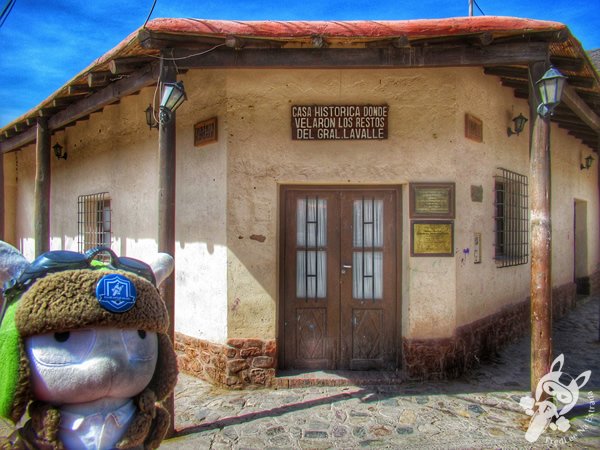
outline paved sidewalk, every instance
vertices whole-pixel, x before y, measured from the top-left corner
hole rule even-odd
[[[409,382],[393,386],[365,387],[315,387],[273,390],[224,391],[182,374],[176,392],[176,437],[163,442],[163,449],[212,449],[365,448],[432,449],[499,448],[600,448],[600,414],[591,415],[587,410],[582,417],[571,420],[571,429],[565,433],[547,429],[533,446],[524,438],[530,419],[519,405],[519,399],[529,393],[529,338],[505,348],[493,361],[488,361],[461,379],[447,382],[423,383]],[[596,401],[595,409],[600,412],[600,345],[598,338],[600,297],[581,299],[577,308],[567,317],[557,322],[554,327],[555,354],[565,353],[564,370],[575,378],[584,370],[592,370],[592,376],[581,392],[579,403]]]

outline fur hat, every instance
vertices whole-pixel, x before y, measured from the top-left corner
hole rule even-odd
[[[28,404],[33,398],[29,383],[30,367],[25,350],[24,339],[30,336],[52,332],[61,332],[75,329],[104,327],[137,329],[156,332],[158,337],[158,358],[153,378],[146,389],[153,392],[157,401],[162,401],[173,391],[177,377],[177,365],[173,346],[167,334],[169,322],[168,313],[156,287],[149,281],[133,273],[121,270],[115,270],[104,265],[92,265],[89,269],[69,270],[49,274],[37,280],[16,300],[9,303],[0,330],[0,414],[16,423],[23,415]],[[135,304],[126,312],[111,312],[100,305],[96,292],[99,282],[109,274],[118,274],[128,279],[133,285],[137,294]]]

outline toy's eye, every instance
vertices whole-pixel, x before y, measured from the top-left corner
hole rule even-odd
[[[26,348],[31,357],[37,362],[43,365],[63,365],[79,363],[85,359],[90,352],[94,345],[96,340],[96,334],[94,330],[88,329],[82,330],[74,330],[65,332],[49,333],[33,336],[26,339]]]
[[[143,330],[126,330],[128,329],[122,331],[123,342],[126,348],[130,360],[146,361],[150,360],[156,356],[158,352],[158,344],[156,332],[150,332]]]
[[[69,338],[70,336],[70,332],[56,332],[58,333],[54,333],[54,339],[58,342],[62,343],[66,342]]]

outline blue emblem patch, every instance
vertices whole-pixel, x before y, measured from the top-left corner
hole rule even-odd
[[[96,287],[96,296],[101,306],[108,311],[116,313],[123,313],[129,310],[135,305],[137,293],[134,285],[129,279],[122,275],[116,274],[107,275],[100,279]]]

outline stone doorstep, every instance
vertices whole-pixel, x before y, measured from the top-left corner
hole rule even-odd
[[[279,370],[273,380],[272,387],[278,389],[294,388],[315,386],[320,387],[355,386],[394,385],[402,384],[408,380],[407,374],[403,371],[352,371],[348,370],[314,371],[286,370]]]

